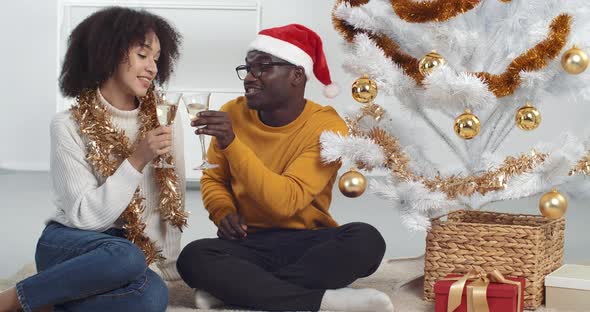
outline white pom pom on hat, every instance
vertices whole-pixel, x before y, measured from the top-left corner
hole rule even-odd
[[[248,50],[256,50],[268,53],[296,65],[303,67],[308,78],[313,74],[324,86],[324,95],[329,98],[333,98],[338,94],[340,89],[337,84],[333,83],[331,79],[329,70],[323,50],[323,45],[321,39],[318,34],[303,25],[297,24],[290,24],[284,26],[266,29],[259,32],[256,38],[250,44]]]
[[[324,95],[325,96],[329,98],[333,98],[339,94],[340,92],[340,88],[338,84],[334,82],[324,87],[323,93]]]

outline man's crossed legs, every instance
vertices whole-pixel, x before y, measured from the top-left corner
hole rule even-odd
[[[346,311],[393,311],[393,306],[387,294],[371,289],[356,289],[344,288],[360,277],[365,277],[375,272],[381,263],[385,250],[385,242],[377,230],[370,225],[363,223],[351,223],[335,228],[312,230],[269,230],[250,234],[243,240],[204,239],[195,241],[186,246],[179,257],[177,264],[180,275],[189,286],[210,293],[213,297],[205,293],[201,295],[201,300],[215,302],[216,297],[228,305],[271,311],[321,310]]]

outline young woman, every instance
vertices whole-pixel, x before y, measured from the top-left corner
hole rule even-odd
[[[174,263],[180,251],[180,230],[187,223],[184,208],[185,180],[181,130],[161,125],[157,122],[153,84],[167,82],[179,54],[180,34],[161,17],[146,12],[117,7],[112,7],[94,13],[77,26],[70,36],[59,82],[63,95],[77,98],[77,104],[68,111],[57,114],[51,124],[51,171],[57,212],[48,222],[38,242],[35,257],[38,273],[18,283],[15,287],[0,293],[0,311],[36,311],[40,310],[71,311],[165,311],[169,294],[163,280],[179,279]],[[177,164],[173,169],[155,169],[151,162],[162,158]],[[157,264],[161,277],[147,266],[152,263]]]

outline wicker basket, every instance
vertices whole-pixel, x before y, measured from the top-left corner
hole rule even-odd
[[[562,218],[554,220],[547,219],[542,216],[459,210],[448,214],[446,222],[441,219],[445,216],[432,219],[432,225],[427,235],[426,244],[424,288],[424,299],[434,301],[433,287],[436,281],[450,273],[465,273],[477,267],[487,270],[497,269],[506,276],[521,276],[526,278],[525,297],[525,309],[537,309],[544,301],[544,277],[559,267],[563,260],[563,255],[565,220]]]

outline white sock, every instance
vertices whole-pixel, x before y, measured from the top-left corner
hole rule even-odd
[[[195,289],[195,304],[197,308],[202,309],[208,309],[218,307],[223,305],[223,302],[215,297],[209,293],[205,291],[197,289]]]
[[[372,312],[394,312],[394,307],[388,295],[378,290],[367,288],[362,289],[344,288],[332,290],[326,290],[321,303],[320,310],[339,311]]]

